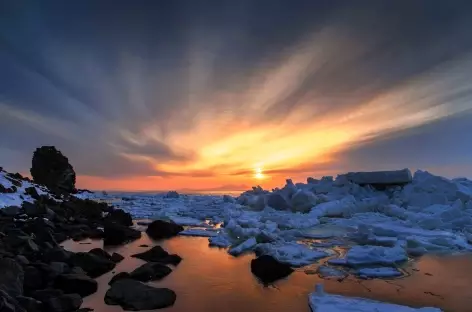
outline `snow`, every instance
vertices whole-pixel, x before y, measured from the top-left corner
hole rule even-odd
[[[365,246],[354,246],[347,252],[346,257],[346,265],[354,267],[358,266],[377,265],[392,266],[398,263],[405,262],[408,258],[405,249],[398,245],[394,247],[372,246],[367,245]]]
[[[281,263],[285,263],[291,265],[295,267],[299,267],[313,263],[320,259],[328,257],[330,254],[326,251],[321,250],[317,249],[312,249],[307,246],[303,244],[294,243],[290,242],[275,244],[270,243],[258,244],[256,248],[259,254],[269,255],[273,257]]]
[[[400,305],[387,303],[368,299],[329,294],[324,292],[322,285],[318,284],[316,288],[316,292],[311,293],[309,296],[309,304],[312,311],[317,312],[393,312],[441,312],[441,310],[437,308],[427,307],[418,309]]]
[[[367,277],[374,278],[396,277],[403,275],[400,271],[395,268],[383,267],[380,267],[376,268],[364,268],[357,271],[357,273],[360,277],[369,278]]]
[[[8,179],[11,179],[21,183],[21,186],[15,186],[17,190],[13,193],[0,193],[0,208],[11,206],[16,206],[21,207],[23,201],[32,202],[34,201],[33,198],[25,193],[25,189],[29,187],[34,187],[39,195],[47,194],[43,187],[33,183],[26,181],[20,180],[6,176],[7,172],[1,170],[0,175],[0,184],[6,188],[10,188],[15,185]]]

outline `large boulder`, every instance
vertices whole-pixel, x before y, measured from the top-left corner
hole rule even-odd
[[[293,270],[289,265],[280,263],[275,259],[271,256],[267,255],[263,255],[251,261],[251,271],[254,275],[258,277],[261,282],[265,284],[269,284],[274,282],[279,279],[283,278],[291,274]]]
[[[156,220],[149,224],[147,229],[146,232],[151,239],[158,239],[169,238],[178,235],[178,233],[184,230],[184,228],[180,225],[178,225],[172,222],[168,222],[160,220]]]
[[[153,310],[168,307],[173,305],[176,299],[176,295],[175,292],[167,288],[155,288],[144,284],[138,281],[131,279],[122,279],[113,283],[110,288],[106,293],[105,298],[105,303],[109,305],[120,305],[125,310],[139,311],[142,310]]]
[[[131,214],[130,214],[126,212],[121,209],[115,209],[109,213],[105,219],[106,222],[112,222],[120,224],[126,226],[132,226],[133,224]]]
[[[133,257],[141,259],[148,262],[158,262],[164,264],[171,264],[175,265],[179,264],[182,259],[180,256],[174,254],[170,254],[166,251],[160,246],[155,246],[152,248],[142,253],[132,255],[131,257]]]
[[[72,255],[72,262],[74,266],[80,267],[86,272],[89,277],[95,278],[101,275],[110,271],[114,268],[116,264],[110,260],[92,253],[79,252]]]
[[[27,312],[20,304],[16,299],[11,296],[6,292],[2,290],[0,290],[0,311],[3,312]]]
[[[33,178],[34,182],[47,186],[51,191],[62,193],[70,193],[75,189],[76,175],[72,166],[64,155],[53,146],[43,146],[36,149],[33,155],[32,164],[30,171]]]
[[[14,260],[9,258],[0,259],[0,290],[4,291],[11,296],[15,297],[23,294],[23,290],[24,274],[23,268]]]
[[[97,282],[91,278],[85,275],[77,274],[61,274],[55,279],[54,283],[54,287],[61,290],[65,293],[71,294],[76,293],[83,297],[87,296],[96,292],[98,288]]]
[[[104,239],[104,245],[118,245],[134,240],[141,238],[141,232],[123,225],[117,223],[111,222],[106,222],[104,226],[104,231],[103,235]]]
[[[149,262],[144,264],[136,269],[130,273],[130,278],[140,281],[144,282],[156,280],[159,280],[170,274],[173,271],[168,267],[160,263]]]

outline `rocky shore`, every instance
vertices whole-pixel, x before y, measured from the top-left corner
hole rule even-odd
[[[93,249],[88,252],[72,252],[66,250],[59,244],[68,239],[79,241],[89,238],[103,240],[103,245],[120,245],[141,238],[141,232],[133,228],[132,218],[130,214],[107,204],[79,198],[75,195],[87,191],[75,189],[75,173],[67,158],[53,147],[41,147],[34,153],[31,171],[33,181],[18,174],[12,174],[0,169],[0,193],[2,193],[5,207],[0,210],[0,312],[53,312],[92,311],[88,308],[80,308],[84,297],[97,292],[97,283],[94,279],[114,269],[117,263],[125,259],[118,253],[110,254],[100,248]],[[150,287],[145,282],[162,279],[173,271],[168,265],[177,266],[182,259],[177,255],[171,255],[159,246],[155,247],[133,256],[148,262],[131,272],[117,274],[109,281],[110,287],[105,296],[104,301],[110,305],[119,305],[126,310],[148,310],[171,306],[176,301],[176,295],[171,289]],[[167,238],[177,235],[184,228],[171,222],[156,221],[149,224],[147,231],[149,236],[158,239]],[[11,193],[20,197],[9,196]],[[13,204],[5,205],[5,201]]]

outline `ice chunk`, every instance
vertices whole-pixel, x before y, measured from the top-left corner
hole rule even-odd
[[[231,241],[228,236],[223,233],[220,232],[217,236],[211,237],[209,239],[209,245],[212,246],[220,247],[225,248],[231,246]]]
[[[401,276],[402,274],[400,271],[395,268],[387,267],[380,267],[378,268],[364,268],[357,271],[357,274],[362,277],[380,278]]]
[[[365,246],[354,246],[348,251],[346,255],[346,259],[347,265],[352,266],[379,265],[384,265],[388,266],[405,261],[408,259],[406,252],[402,247],[398,246],[393,247],[371,246],[367,245]]]
[[[292,197],[291,199],[292,211],[305,213],[310,211],[312,207],[314,207],[317,203],[317,198],[312,192],[305,190],[298,190]]]
[[[257,244],[257,242],[255,238],[254,237],[247,239],[247,240],[235,247],[231,248],[228,252],[232,255],[237,256],[235,255],[239,255],[244,252],[253,249]]]
[[[313,263],[322,258],[328,257],[330,255],[328,253],[322,250],[312,249],[305,245],[291,242],[279,242],[281,243],[272,244],[268,243],[264,244],[259,244],[256,248],[257,252],[261,254],[270,255],[281,263],[285,263],[297,267],[299,267]]]
[[[386,171],[364,172],[350,172],[345,175],[348,180],[354,183],[361,185],[383,185],[387,186],[394,185],[401,185],[410,183],[412,181],[412,177],[411,173],[409,169],[402,169],[404,170]]]
[[[287,201],[284,196],[283,196],[279,193],[270,193],[272,194],[268,195],[267,201],[267,205],[277,210],[288,210],[291,208],[289,203]]]
[[[381,302],[373,300],[355,297],[349,297],[338,295],[332,295],[324,292],[321,284],[317,284],[316,291],[309,295],[309,305],[312,311],[319,312],[395,312],[441,312],[440,309],[431,307],[419,308],[418,309],[400,305]]]
[[[348,274],[345,272],[341,270],[337,269],[327,266],[319,266],[317,270],[318,275],[322,278],[327,278],[327,279],[331,278],[335,278],[337,279],[346,277]]]
[[[219,234],[215,231],[211,231],[204,229],[187,229],[179,233],[179,235],[188,236],[209,237],[213,237],[218,235]]]

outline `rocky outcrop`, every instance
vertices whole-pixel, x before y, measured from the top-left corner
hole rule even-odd
[[[181,257],[175,254],[170,254],[166,251],[160,246],[155,246],[149,250],[142,253],[132,255],[131,257],[133,257],[141,259],[148,262],[156,262],[164,264],[171,264],[176,265],[180,263],[182,259]]]
[[[109,305],[120,305],[125,310],[130,310],[134,311],[158,309],[168,307],[173,305],[176,299],[176,294],[172,290],[165,288],[155,288],[144,284],[138,281],[131,279],[122,279],[113,283],[110,289],[106,292],[105,299],[105,303]]]
[[[97,255],[92,253],[80,252],[73,254],[71,261],[73,265],[82,268],[86,272],[89,277],[95,278],[106,273],[110,271],[114,268],[116,264],[112,261],[106,258]]]
[[[62,274],[57,276],[54,282],[54,287],[61,290],[67,294],[72,294],[76,293],[83,297],[87,296],[96,292],[98,288],[98,283],[94,280],[86,275],[76,274]]]
[[[33,155],[32,162],[32,166],[30,172],[33,178],[34,182],[44,185],[52,191],[56,193],[71,193],[75,188],[76,177],[74,169],[69,163],[68,158],[65,156],[53,146],[43,146],[36,149]]]
[[[115,209],[109,213],[105,219],[105,222],[111,222],[119,224],[125,226],[132,226],[133,224],[131,215],[121,209]]]
[[[104,240],[104,245],[118,245],[134,240],[141,238],[141,232],[123,225],[112,222],[106,222],[104,228],[104,234],[103,232]]]
[[[289,265],[280,263],[275,259],[271,256],[267,255],[263,255],[251,261],[251,271],[254,275],[258,277],[261,282],[265,284],[269,284],[274,282],[279,279],[286,277],[292,273],[293,269]]]
[[[144,282],[150,281],[159,280],[170,274],[173,271],[168,267],[160,263],[149,262],[149,263],[144,264],[136,269],[130,273],[129,277],[136,280]]]
[[[172,222],[168,222],[160,220],[156,220],[149,224],[147,229],[146,232],[150,238],[158,240],[159,239],[169,238],[175,236],[179,233],[185,229],[183,227]]]

